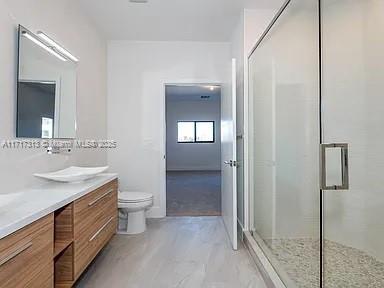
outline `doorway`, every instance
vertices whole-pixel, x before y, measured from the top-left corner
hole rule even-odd
[[[221,85],[199,84],[190,84],[186,85],[165,85],[166,124],[166,216],[221,216],[221,133],[220,129],[221,117]]]

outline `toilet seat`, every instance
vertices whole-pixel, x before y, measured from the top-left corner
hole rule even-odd
[[[139,203],[148,201],[153,199],[153,195],[149,193],[141,192],[119,192],[118,197],[118,201],[121,203]]]

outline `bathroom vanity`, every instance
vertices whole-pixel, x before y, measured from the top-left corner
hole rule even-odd
[[[102,174],[92,179],[77,183],[60,183],[50,182],[38,188],[30,189],[15,194],[13,200],[0,208],[0,287],[34,287],[38,288],[51,287],[71,287],[90,263],[116,232],[117,226],[117,190],[118,186],[116,174]]]

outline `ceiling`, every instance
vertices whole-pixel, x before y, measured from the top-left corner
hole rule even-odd
[[[184,85],[180,86],[176,85],[166,85],[166,93],[167,101],[220,101],[221,90],[220,86],[202,85],[198,85],[188,86]],[[201,98],[201,96],[209,96],[209,98]]]
[[[128,0],[78,0],[81,8],[91,19],[108,40],[165,41],[199,41],[222,42],[229,41],[232,32],[237,22],[241,9],[245,8],[254,9],[274,9],[280,5],[283,0],[148,0],[148,3],[132,3]]]

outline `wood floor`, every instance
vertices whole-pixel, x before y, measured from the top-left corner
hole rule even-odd
[[[266,288],[264,281],[245,248],[241,245],[239,251],[234,251],[230,248],[221,218],[217,217],[171,217],[162,219],[152,219],[148,221],[147,231],[141,235],[131,236],[118,235],[114,237],[110,243],[93,262],[75,287],[110,288],[195,288]]]
[[[167,216],[217,216],[221,215],[221,171],[167,171]]]

